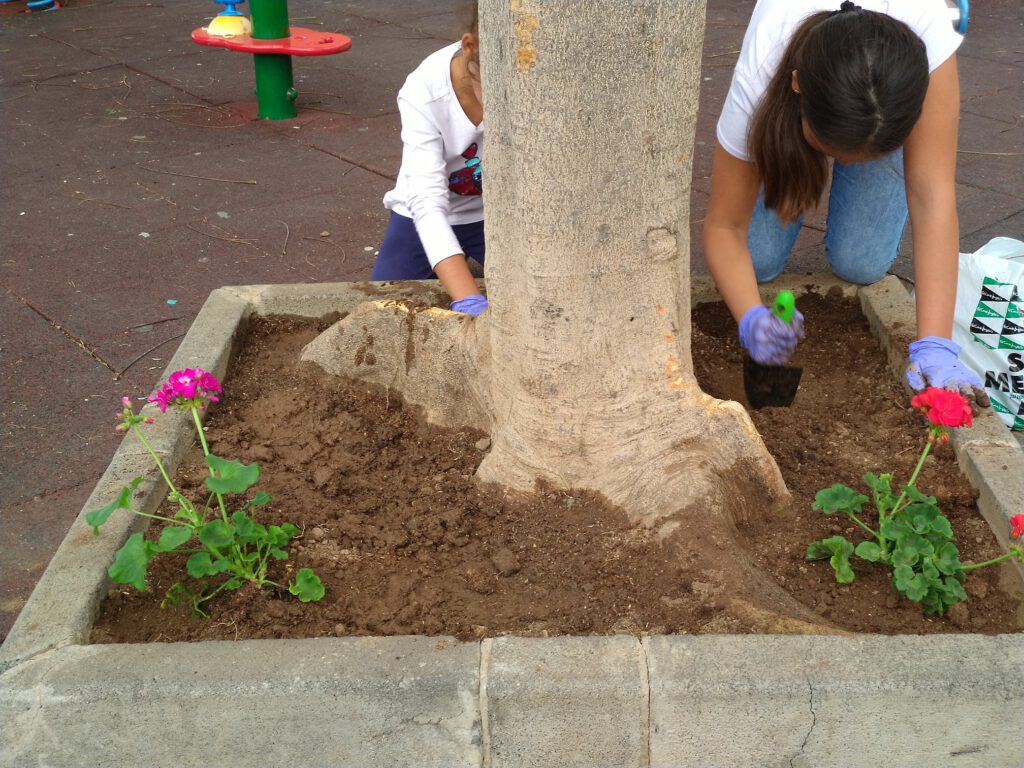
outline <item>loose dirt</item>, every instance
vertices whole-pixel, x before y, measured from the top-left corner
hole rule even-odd
[[[91,636],[95,643],[404,634],[447,634],[465,638],[513,634],[542,636],[563,634],[749,632],[755,628],[725,610],[727,596],[693,577],[674,554],[673,540],[661,543],[630,525],[624,514],[592,493],[541,488],[531,496],[476,484],[472,476],[490,444],[485,434],[429,427],[393,393],[339,380],[297,361],[302,347],[329,325],[329,319],[253,318],[219,404],[210,410],[207,434],[214,454],[260,464],[262,475],[256,488],[274,496],[258,518],[265,523],[293,522],[303,530],[287,561],[273,564],[272,579],[284,585],[299,567],[314,567],[327,588],[322,602],[301,604],[284,590],[239,590],[209,602],[210,620],[192,616],[187,608],[160,608],[162,595],[184,575],[184,556],[160,555],[152,563],[147,593],[115,585]],[[740,541],[765,571],[827,623],[849,631],[886,633],[1013,632],[1024,628],[1021,602],[1009,565],[972,573],[966,584],[971,599],[943,617],[929,616],[894,592],[882,567],[858,564],[855,583],[837,586],[826,562],[807,562],[803,556],[810,541],[839,533],[859,542],[859,528],[810,510],[815,492],[838,481],[859,488],[865,471],[889,472],[906,481],[919,457],[924,430],[900,385],[894,381],[854,299],[808,294],[797,301],[808,319],[808,335],[792,363],[805,368],[800,390],[791,408],[767,408],[751,414],[793,494],[794,514],[782,518],[766,513],[742,527]],[[976,509],[974,492],[958,471],[951,447],[930,456],[917,485],[936,497],[953,526],[964,563],[985,560],[1001,551]],[[700,385],[713,396],[743,401],[742,369],[734,322],[721,302],[695,306],[693,317],[693,358]],[[200,451],[193,449],[176,475],[183,491],[200,497],[206,471]],[[700,536],[700,531],[681,530],[680,537]]]

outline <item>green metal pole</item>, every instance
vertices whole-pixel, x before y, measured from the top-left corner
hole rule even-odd
[[[278,120],[294,118],[297,114],[294,101],[297,95],[294,87],[291,56],[283,54],[254,54],[258,115],[260,119]],[[289,36],[287,0],[251,0],[250,4],[253,28],[252,35],[253,39],[281,39]]]

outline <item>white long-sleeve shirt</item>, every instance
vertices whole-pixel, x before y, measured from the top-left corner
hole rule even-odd
[[[461,43],[454,43],[430,55],[408,77],[397,95],[402,124],[403,156],[396,187],[385,195],[383,201],[386,208],[413,220],[431,266],[446,258],[463,251],[452,229],[452,225],[481,221],[483,217],[481,164],[483,144],[483,123],[474,126],[460,104],[451,80],[451,59],[461,51]]]
[[[721,146],[730,154],[742,160],[751,161],[752,154],[748,145],[748,135],[754,114],[764,95],[793,33],[806,17],[818,11],[839,10],[839,0],[758,0],[744,38],[731,83],[717,126],[717,138]],[[945,0],[857,0],[857,4],[866,10],[882,12],[906,24],[925,43],[929,64],[929,71],[933,71],[956,51],[963,39],[953,28]]]

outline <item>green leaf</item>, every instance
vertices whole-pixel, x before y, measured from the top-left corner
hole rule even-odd
[[[915,573],[911,567],[907,565],[900,564],[895,567],[893,573],[893,584],[898,591],[915,602],[921,602],[929,590],[927,582],[922,574]]]
[[[905,513],[907,521],[914,531],[920,534],[925,534],[932,530],[932,522],[941,516],[940,510],[936,506],[916,502],[906,506],[901,515]]]
[[[884,514],[891,509],[895,501],[892,491],[891,482],[892,478],[892,474],[884,474],[877,476],[868,471],[863,477],[863,481],[871,489],[874,503],[880,514]]]
[[[197,530],[199,540],[205,545],[219,549],[230,544],[234,539],[234,529],[232,526],[220,519],[215,519]]]
[[[145,540],[141,533],[136,533],[131,535],[124,545],[120,548],[116,554],[114,562],[108,569],[108,574],[115,582],[134,586],[140,592],[146,591],[145,579],[149,561],[152,557],[153,551],[151,543]]]
[[[122,488],[115,500],[102,508],[90,511],[86,515],[86,521],[93,529],[94,535],[98,535],[100,526],[104,524],[117,509],[131,509],[131,499],[134,492],[142,481],[143,477],[137,476],[126,486]]]
[[[969,598],[960,580],[953,576],[946,576],[942,582],[944,590],[946,604],[951,605],[961,601],[965,601]]]
[[[285,546],[293,537],[299,533],[299,529],[291,523],[285,523],[280,526],[272,525],[268,527],[267,540],[270,544],[277,546]]]
[[[914,485],[906,484],[908,485],[899,485],[902,492],[906,493],[909,502],[917,502],[935,506],[936,504],[936,498],[933,496],[928,496],[919,491]]]
[[[947,576],[952,576],[962,572],[962,565],[959,559],[959,551],[955,544],[950,542],[943,545],[937,550],[934,560],[935,567],[943,574]]]
[[[164,600],[161,603],[161,609],[168,605],[177,606],[194,603],[194,597],[191,591],[184,585],[180,583],[175,583],[166,591]]]
[[[912,566],[918,564],[923,558],[934,554],[934,547],[926,538],[912,532],[897,539],[892,556],[893,564]]]
[[[288,559],[288,553],[284,550],[276,547],[272,547],[269,549],[269,553],[275,560],[284,560]]]
[[[181,526],[175,525],[164,528],[156,546],[159,552],[167,552],[176,549],[191,540],[193,536],[193,529],[187,526]]]
[[[891,541],[898,542],[907,536],[915,534],[913,530],[903,519],[903,514],[897,514],[897,517],[888,517],[882,523],[880,529],[881,534],[886,540]]]
[[[224,571],[230,567],[230,561],[226,558],[219,558],[215,561],[213,561],[209,552],[202,552],[191,555],[186,564],[186,569],[189,575],[194,578],[201,578],[205,576],[215,575]]]
[[[878,562],[881,558],[881,549],[877,543],[870,541],[863,541],[856,546],[855,553],[860,558],[870,562]]]
[[[262,491],[258,491],[253,498],[246,502],[246,506],[264,506],[270,502],[272,498],[270,494]]]
[[[236,460],[226,460],[209,454],[206,459],[208,465],[215,476],[206,478],[205,483],[207,488],[212,492],[221,494],[238,493],[243,493],[256,483],[260,473],[259,466],[255,464],[245,465]]]
[[[863,504],[868,501],[867,497],[842,484],[835,484],[829,488],[818,492],[812,505],[812,509],[819,510],[828,515],[838,512],[849,513],[859,513]]]
[[[311,568],[301,568],[296,575],[295,583],[289,582],[289,592],[299,598],[301,602],[319,601],[325,595],[325,589],[318,575]]]
[[[830,564],[835,572],[837,583],[851,583],[856,578],[849,561],[849,557],[854,551],[854,545],[842,536],[833,536],[811,544],[807,551],[806,559],[822,559],[830,556]]]
[[[949,520],[943,515],[940,514],[931,521],[930,532],[938,535],[948,541],[953,541],[953,531]]]
[[[252,536],[256,531],[256,524],[243,510],[237,510],[232,515],[232,522],[234,526],[236,534],[241,538]]]

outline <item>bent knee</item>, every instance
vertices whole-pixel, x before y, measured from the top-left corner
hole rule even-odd
[[[780,275],[784,270],[786,262],[784,260],[778,263],[759,263],[755,261],[754,266],[755,277],[758,284],[762,284],[770,282]]]
[[[878,254],[861,249],[845,249],[845,251],[837,254],[831,252],[827,254],[830,268],[834,275],[847,282],[863,285],[869,285],[877,282],[885,276],[895,259],[897,254],[893,253],[891,258],[879,259]]]

